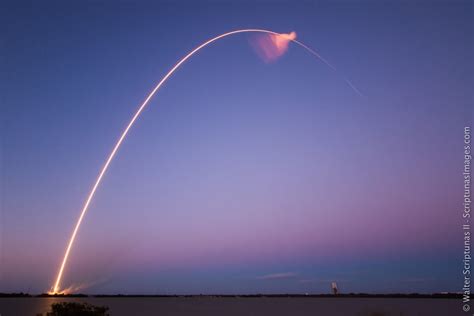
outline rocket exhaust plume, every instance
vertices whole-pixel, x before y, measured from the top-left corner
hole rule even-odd
[[[55,294],[63,292],[60,288],[62,277],[72,248],[81,224],[93,198],[109,166],[116,154],[127,134],[151,99],[160,88],[179,67],[192,56],[200,50],[210,44],[225,37],[236,34],[243,33],[258,33],[270,36],[269,41],[265,43],[262,47],[267,47],[263,49],[271,60],[275,60],[284,54],[288,47],[290,41],[300,46],[319,59],[333,70],[336,69],[313,50],[301,42],[296,40],[296,33],[292,32],[288,34],[284,34],[262,29],[241,29],[222,34],[208,40],[194,49],[175,64],[158,83],[138,108],[138,109],[120,135],[112,150],[100,171],[84,204],[78,219],[75,225],[61,262],[55,282],[50,293]],[[361,94],[349,81],[345,80],[355,92]]]
[[[256,37],[252,43],[258,55],[267,63],[274,62],[279,58],[287,51],[290,41],[294,41],[296,38],[296,32],[292,32],[288,34],[261,34],[257,37]]]
[[[296,32],[290,32],[292,33],[285,34],[269,33],[259,34],[251,43],[259,57],[266,63],[270,63],[274,62],[282,56],[288,49],[289,42],[293,42],[306,49],[311,54],[319,59],[331,69],[336,72],[337,72],[336,68],[323,58],[317,52],[296,39]],[[358,94],[363,97],[363,95],[348,79],[344,78],[344,80],[348,86]]]

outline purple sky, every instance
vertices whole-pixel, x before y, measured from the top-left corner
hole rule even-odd
[[[240,34],[217,42],[192,58],[163,87],[134,126],[105,177],[80,230],[63,283],[89,293],[182,293],[329,292],[331,281],[337,281],[343,292],[416,292],[457,291],[461,288],[462,139],[464,126],[472,123],[473,49],[473,10],[471,1],[357,2],[288,2],[252,4],[205,2],[201,4],[93,1],[60,3],[48,1],[3,5],[0,15],[2,23],[2,62],[1,152],[0,291],[49,291],[80,209],[109,151],[141,101],[179,58],[208,38],[237,28],[258,27],[283,32],[296,31],[301,41],[315,48],[340,71],[336,73],[294,44],[277,62],[264,63],[252,49],[252,35]],[[362,99],[344,83],[347,76],[366,97]]]

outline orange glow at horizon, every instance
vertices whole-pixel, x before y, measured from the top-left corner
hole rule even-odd
[[[55,291],[55,290],[53,287],[49,292],[48,290],[47,294],[52,295],[67,295],[77,293],[91,286],[93,284],[91,283],[85,283],[83,284],[74,284],[64,289]]]

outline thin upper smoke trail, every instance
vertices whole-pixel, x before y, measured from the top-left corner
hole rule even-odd
[[[331,64],[326,60],[318,53],[314,50],[301,42],[295,39],[292,41],[304,48],[310,53],[315,56],[319,59],[335,72],[337,72],[337,69]],[[363,97],[364,95],[355,87],[353,83],[346,78],[343,78],[344,80],[349,86],[353,90],[358,94]]]
[[[272,31],[261,29],[243,29],[229,32],[222,34],[210,39],[197,47],[177,62],[159,82],[140,106],[120,136],[102,168],[86,200],[69,241],[54,284],[50,293],[60,293],[60,285],[64,271],[66,265],[73,245],[79,229],[85,215],[94,196],[97,189],[111,162],[115,156],[124,139],[135,122],[151,99],[159,89],[176,70],[186,61],[197,52],[206,46],[222,38],[239,33],[252,32],[263,33],[271,35],[282,42],[287,41],[291,41],[306,49],[308,51],[322,61],[328,66],[335,71],[335,68],[313,50],[304,44],[295,39],[296,35],[295,33],[285,34],[277,33]],[[352,88],[356,92],[361,95],[359,91],[349,82],[345,80]]]

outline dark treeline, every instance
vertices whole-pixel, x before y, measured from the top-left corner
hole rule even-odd
[[[222,294],[178,295],[164,295],[160,294],[154,295],[138,295],[140,294],[130,295],[116,294],[112,295],[104,294],[98,295],[76,294],[59,294],[53,295],[44,293],[39,295],[33,295],[21,292],[19,293],[0,293],[0,298],[13,297],[26,297],[24,298],[33,297],[106,297],[115,298],[113,297],[122,298],[144,297],[171,298],[197,298],[201,297],[206,298],[260,298],[258,297],[267,298],[289,297],[296,298],[306,298],[311,297],[318,298],[461,298],[463,294],[455,293],[442,293],[424,294],[414,293],[406,294],[402,293],[384,294],[355,293],[339,294],[335,295],[331,294],[252,294],[230,295]],[[474,294],[470,296],[474,299]]]

